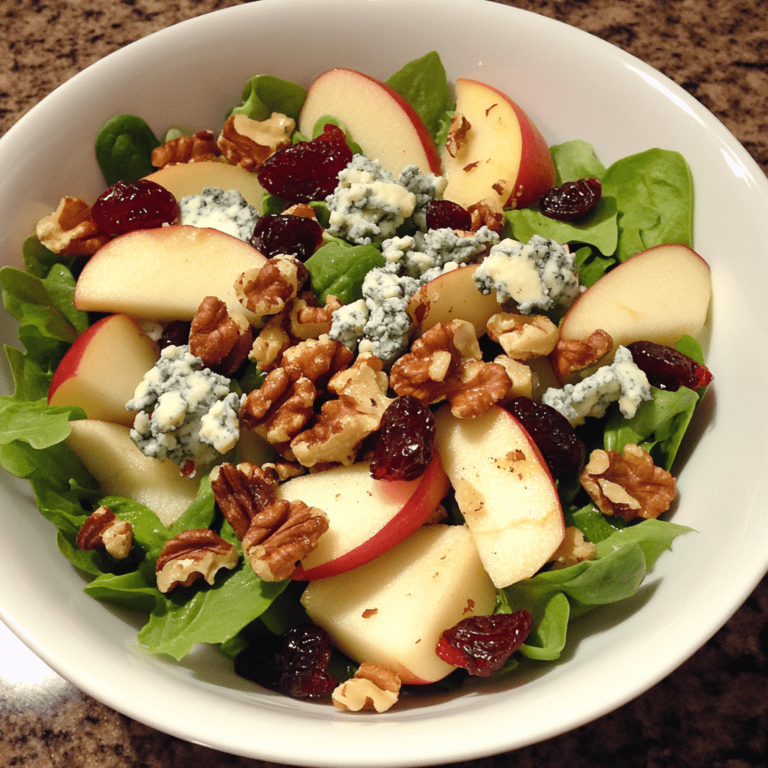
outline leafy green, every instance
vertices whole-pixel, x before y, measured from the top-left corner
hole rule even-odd
[[[550,149],[556,168],[556,182],[557,186],[569,181],[574,181],[584,178],[602,178],[606,170],[602,163],[596,158],[592,145],[582,140],[572,140],[559,145],[553,145]]]
[[[580,284],[585,287],[589,287],[599,280],[616,262],[614,258],[601,255],[599,251],[596,251],[586,245],[577,249],[574,255],[578,271]]]
[[[363,154],[363,150],[357,143],[352,140],[350,133],[345,123],[333,116],[329,115],[322,115],[315,123],[313,127],[312,140],[324,133],[325,126],[329,124],[335,125],[344,133],[346,141],[351,151],[355,154]]]
[[[42,244],[35,234],[26,239],[22,245],[22,256],[24,264],[24,271],[36,277],[45,278],[55,264],[62,264],[72,267],[79,265],[80,259],[69,256],[62,256],[51,251]]]
[[[328,295],[336,295],[345,305],[362,298],[362,283],[367,272],[374,268],[383,266],[385,261],[379,249],[371,245],[350,246],[338,240],[333,240],[320,247],[305,263],[310,275],[312,289],[322,306]]]
[[[228,117],[237,114],[243,114],[254,120],[261,121],[268,119],[275,111],[296,120],[306,97],[306,89],[296,83],[284,80],[274,76],[261,74],[251,78],[244,87],[242,94],[243,103],[230,111]]]
[[[95,142],[95,155],[108,186],[122,180],[137,180],[152,173],[155,169],[151,162],[152,150],[161,144],[145,121],[140,117],[130,114],[118,114],[109,118],[97,134]]]

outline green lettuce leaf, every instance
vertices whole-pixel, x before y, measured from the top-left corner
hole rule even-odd
[[[261,74],[251,78],[244,87],[242,94],[243,103],[230,111],[228,117],[237,114],[243,114],[254,120],[261,121],[268,119],[275,111],[296,120],[306,97],[307,90],[296,83],[284,80],[274,76]]]
[[[328,295],[336,295],[345,305],[362,298],[362,284],[367,272],[376,267],[384,266],[385,261],[379,249],[371,245],[350,246],[338,240],[333,240],[320,247],[305,263],[310,275],[312,289],[322,306],[325,302]]]

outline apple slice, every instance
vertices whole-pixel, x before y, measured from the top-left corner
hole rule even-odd
[[[488,199],[497,207],[523,207],[537,200],[555,184],[556,171],[547,143],[531,120],[515,102],[496,88],[474,80],[458,79],[456,83],[456,115],[451,129],[456,141],[449,140],[441,152],[443,170],[448,182],[444,197],[466,207]]]
[[[165,167],[146,177],[170,191],[178,201],[189,195],[198,195],[207,187],[219,188],[226,191],[234,189],[240,192],[247,202],[261,212],[265,191],[259,182],[256,174],[248,171],[241,167],[220,161],[200,161],[202,162],[179,163]]]
[[[124,313],[136,318],[161,321],[192,320],[202,300],[207,296],[214,295],[225,301],[230,311],[250,316],[235,297],[234,284],[241,272],[264,264],[266,258],[251,245],[217,230],[183,225],[133,231],[115,238],[100,248],[86,264],[77,282],[74,301],[76,308],[88,311]]]
[[[79,457],[107,495],[117,495],[135,500],[153,510],[164,525],[169,526],[184,512],[196,495],[199,487],[199,478],[182,477],[179,466],[167,459],[162,461],[145,456],[131,440],[129,428],[123,425],[96,420],[86,419],[71,422],[72,431],[66,442]]]
[[[409,303],[409,311],[414,317],[425,312],[418,328],[422,334],[438,323],[448,323],[456,319],[465,320],[473,324],[478,339],[486,333],[487,320],[500,310],[495,291],[486,295],[481,293],[474,283],[472,276],[479,265],[469,265],[445,273],[421,286],[413,295]]]
[[[679,244],[657,246],[634,256],[607,273],[581,295],[568,311],[560,326],[560,338],[574,340],[586,340],[594,330],[601,329],[611,335],[614,343],[613,352],[618,346],[641,340],[672,346],[684,335],[698,336],[705,323],[711,296],[711,274],[707,262],[689,247]],[[600,362],[611,362],[609,357]]]
[[[136,413],[126,410],[125,404],[133,397],[136,386],[142,381],[143,375],[155,365],[159,354],[157,344],[145,334],[134,320],[126,315],[118,314],[103,318],[92,325],[76,339],[57,367],[49,387],[48,404],[54,406],[74,405],[82,407],[89,419],[97,419],[131,426]]]
[[[445,406],[436,413],[436,448],[456,493],[456,500],[472,535],[486,571],[495,585],[502,588],[533,575],[548,561],[563,539],[564,523],[557,490],[544,459],[524,428],[507,410],[497,406],[477,418],[457,419]]]
[[[435,649],[441,633],[471,615],[488,615],[494,610],[496,590],[483,569],[471,536],[466,527],[437,524],[424,526],[380,557],[355,570],[309,584],[302,596],[301,601],[313,622],[328,631],[334,645],[355,661],[381,664],[398,673],[404,683],[422,684],[440,680],[455,669],[436,655]]]
[[[317,547],[300,565],[292,577],[297,580],[312,580],[330,577],[360,566],[377,557],[407,537],[423,524],[448,492],[450,484],[436,456],[421,477],[411,481],[378,481],[370,477],[369,462],[337,467],[326,471],[300,476],[280,484],[277,497],[289,500],[300,500],[325,512],[329,521],[329,528],[320,539]]]
[[[327,115],[337,118],[344,123],[352,138],[369,158],[376,160],[397,178],[406,165],[416,164],[422,173],[440,173],[440,158],[432,138],[416,112],[403,98],[387,85],[371,77],[351,69],[337,68],[323,73],[311,85],[299,116],[298,129],[304,136],[311,137],[317,119]]]

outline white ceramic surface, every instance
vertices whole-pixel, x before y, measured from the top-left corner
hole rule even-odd
[[[701,443],[684,464],[679,483],[681,501],[673,519],[700,531],[677,540],[635,599],[597,611],[575,626],[572,641],[562,661],[504,685],[477,686],[450,697],[415,701],[378,717],[343,714],[326,705],[299,702],[262,692],[237,678],[215,651],[203,650],[179,664],[146,654],[134,642],[138,619],[108,608],[82,594],[83,578],[56,551],[53,529],[35,512],[27,485],[2,476],[0,537],[4,576],[0,583],[1,617],[41,658],[82,689],[125,714],[177,736],[229,752],[285,763],[319,766],[401,766],[445,763],[505,751],[556,735],[610,711],[652,686],[690,656],[727,620],[755,586],[768,567],[767,464],[768,400],[762,394],[768,371],[768,321],[762,315],[768,273],[768,183],[759,168],[717,120],[671,81],[618,49],[577,30],[540,16],[477,0],[261,0],[182,23],[118,51],[72,79],[34,108],[0,142],[0,232],[3,261],[18,264],[21,243],[41,212],[52,209],[64,193],[95,200],[103,184],[92,154],[92,138],[105,119],[116,112],[140,113],[159,135],[172,124],[191,129],[216,128],[250,76],[262,71],[305,83],[332,66],[352,67],[385,78],[407,61],[435,48],[440,52],[450,77],[476,77],[506,90],[527,110],[550,144],[580,137],[591,142],[606,165],[624,155],[656,146],[682,151],[692,167],[696,192],[695,247],[712,265],[715,295],[708,362],[717,380],[697,423]],[[2,341],[14,343],[13,324],[2,318]],[[3,392],[11,389],[5,370]]]

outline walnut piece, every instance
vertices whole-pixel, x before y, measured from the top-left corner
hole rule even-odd
[[[200,358],[205,366],[225,376],[230,376],[236,372],[247,358],[253,341],[252,329],[243,315],[229,314],[225,302],[214,296],[208,296],[201,302],[191,324],[189,339],[190,350],[192,354]]]
[[[651,457],[645,450],[634,444],[627,444],[621,453],[617,451],[594,450],[580,475],[580,482],[603,514],[620,516],[628,522],[639,516],[643,518],[656,518],[670,507],[675,495],[676,480],[670,473],[655,465]]]
[[[183,136],[166,142],[152,151],[151,161],[153,166],[159,168],[178,164],[217,160],[221,153],[213,133],[207,130],[197,132],[190,136]]]
[[[471,125],[467,119],[461,114],[457,112],[452,118],[450,123],[446,141],[446,150],[454,159],[467,141],[467,132],[471,129]]]
[[[157,586],[160,592],[167,593],[179,586],[189,586],[202,577],[210,584],[214,583],[216,573],[222,568],[232,569],[236,566],[239,558],[236,548],[209,529],[189,529],[181,532],[164,544],[156,562],[156,576]]]
[[[321,535],[328,530],[328,519],[323,511],[298,500],[277,499],[254,516],[243,540],[243,550],[255,574],[264,581],[274,582],[290,578],[299,563],[316,548]]]
[[[104,548],[114,559],[123,559],[127,557],[131,550],[133,529],[130,522],[119,520],[111,509],[105,506],[99,506],[86,520],[81,527],[76,538],[76,544],[82,550],[92,550]]]
[[[506,403],[517,397],[522,396],[530,398],[532,396],[534,375],[531,367],[525,363],[514,359],[506,355],[498,355],[493,362],[502,366],[505,370],[509,378],[511,385],[508,391],[501,401],[502,403]]]
[[[290,255],[279,255],[266,260],[263,265],[249,269],[242,273],[235,282],[234,289],[239,302],[247,309],[262,318],[277,314],[284,308],[287,303],[296,297],[299,290],[308,277],[308,270],[299,262]]]
[[[452,414],[459,418],[469,418],[479,416],[505,397],[512,385],[503,365],[483,362],[474,329],[471,323],[461,320],[455,320],[448,323],[438,323],[427,331],[412,344],[411,351],[395,362],[390,373],[390,385],[398,395],[412,395],[428,405],[446,399],[450,402]]]
[[[594,559],[596,552],[596,548],[595,544],[586,540],[581,530],[574,526],[568,526],[565,530],[564,538],[557,550],[554,552],[550,559],[553,564],[551,570],[556,570],[568,567],[583,561]]]
[[[516,360],[526,360],[549,355],[555,347],[559,338],[558,327],[544,315],[538,315],[528,316],[520,314],[505,312],[494,314],[487,322],[487,333],[492,340],[499,343],[507,355]]]
[[[549,357],[556,375],[560,381],[565,381],[571,374],[585,369],[595,364],[613,349],[613,338],[600,328],[592,333],[586,341],[579,340],[559,339]]]
[[[91,209],[82,199],[64,196],[55,211],[39,220],[36,226],[36,234],[42,245],[54,253],[67,256],[92,255],[111,238],[101,232],[91,218]]]
[[[340,684],[332,693],[332,699],[334,706],[343,711],[352,711],[369,710],[381,713],[390,709],[398,700],[401,684],[400,677],[393,671],[381,665],[363,662],[353,678]]]
[[[283,147],[289,146],[295,125],[294,120],[280,113],[273,113],[269,120],[257,121],[243,114],[232,115],[225,123],[218,139],[218,146],[230,164],[240,166],[249,171],[257,170],[267,158]]]
[[[471,231],[475,232],[483,226],[486,226],[496,233],[501,234],[504,228],[504,214],[502,204],[496,199],[486,198],[474,204],[470,205],[467,209],[471,217]]]

